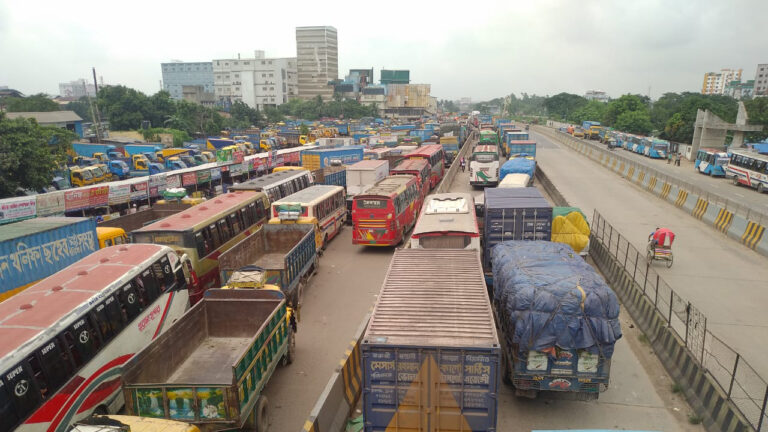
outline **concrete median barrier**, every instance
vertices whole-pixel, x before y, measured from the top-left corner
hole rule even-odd
[[[691,212],[692,216],[698,220],[702,220],[702,218],[709,206],[709,202],[706,200],[701,198],[697,198],[696,203],[694,207]]]
[[[727,236],[737,241],[741,241],[741,237],[745,232],[749,221],[742,217],[737,215],[734,215],[731,223],[727,231]]]
[[[370,312],[363,320],[356,332],[338,367],[331,377],[312,410],[303,427],[301,432],[340,432],[345,430],[347,420],[357,404],[362,393],[362,367],[360,349],[360,344],[370,317]]]
[[[728,231],[732,223],[734,214],[726,209],[719,207],[712,207],[717,209],[717,215],[712,223],[718,231],[727,234]],[[705,214],[705,220],[707,217]]]
[[[745,230],[740,239],[741,243],[755,251],[757,244],[761,242],[765,229],[765,227],[755,222],[748,222]]]

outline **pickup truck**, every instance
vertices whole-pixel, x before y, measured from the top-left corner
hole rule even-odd
[[[165,171],[162,164],[150,162],[145,158],[141,159],[136,159],[134,162],[134,169],[131,170],[130,175],[132,177],[144,176],[157,174],[161,173]]]
[[[298,311],[302,302],[304,289],[309,278],[316,270],[318,265],[318,259],[315,241],[315,230],[314,225],[308,224],[267,224],[241,241],[221,255],[218,260],[222,284],[229,280],[233,272],[248,266],[256,266],[265,270],[266,276],[266,283],[278,286],[285,295],[290,306]]]
[[[189,310],[172,326],[124,364],[122,377],[126,414],[183,421],[193,424],[205,432],[242,429],[264,431],[268,428],[268,400],[262,392],[280,362],[290,365],[295,355],[295,323],[281,291],[266,289],[253,290],[245,289],[223,290],[208,290],[204,298]]]

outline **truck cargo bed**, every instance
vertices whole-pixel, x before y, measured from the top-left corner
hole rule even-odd
[[[167,380],[166,384],[192,384],[225,383],[231,381],[232,377],[231,369],[224,368],[220,365],[230,365],[235,363],[252,341],[247,337],[208,337],[199,344],[180,365]]]

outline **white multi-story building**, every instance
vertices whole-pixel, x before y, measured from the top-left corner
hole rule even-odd
[[[59,84],[59,95],[68,99],[78,99],[84,96],[88,96],[95,97],[96,93],[94,84],[84,79],[80,79],[68,82]]]
[[[253,58],[219,59],[213,60],[213,66],[215,97],[218,103],[226,105],[239,100],[251,107],[262,110],[266,107],[276,107],[298,96],[297,81],[297,63],[296,58],[265,58],[263,51],[255,51]]]
[[[334,27],[326,26],[311,26],[309,27],[296,27],[296,34],[298,77],[298,89],[299,97],[306,100],[314,98],[319,95],[327,102],[333,97],[334,86],[328,83],[338,80],[338,54],[337,31]]]
[[[598,90],[590,90],[586,92],[584,97],[588,100],[595,100],[601,102],[608,102],[609,98],[605,91]]]
[[[212,93],[214,89],[212,62],[191,62],[173,61],[173,62],[161,64],[163,84],[163,89],[169,92],[173,99],[180,100],[184,99],[184,94],[183,87],[188,86],[201,86],[203,92]]]
[[[768,64],[758,64],[755,75],[753,94],[755,96],[768,96]]]
[[[701,94],[717,94],[721,95],[725,93],[725,88],[727,84],[733,81],[741,81],[742,77],[742,69],[721,69],[721,72],[711,72],[705,73],[702,85]]]

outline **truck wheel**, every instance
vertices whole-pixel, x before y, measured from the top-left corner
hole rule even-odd
[[[256,403],[255,410],[255,419],[254,424],[256,432],[267,432],[269,424],[268,421],[268,400],[266,396],[260,395]]]

